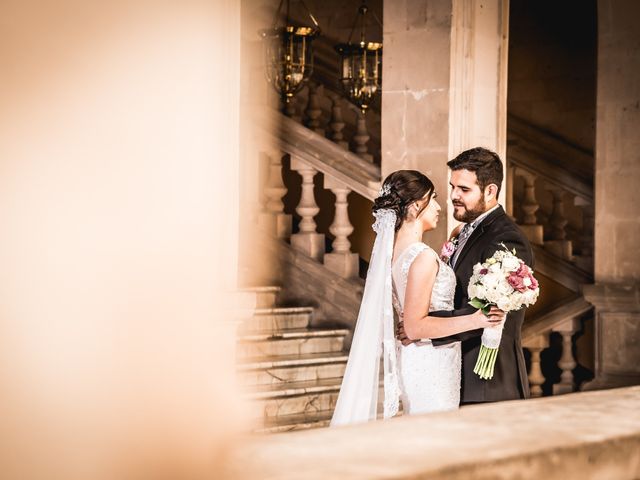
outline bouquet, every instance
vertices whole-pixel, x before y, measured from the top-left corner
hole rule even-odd
[[[520,259],[516,255],[516,250],[509,251],[505,245],[501,244],[504,249],[497,251],[483,263],[476,264],[473,269],[473,274],[469,282],[468,290],[469,304],[487,314],[493,305],[507,313],[535,303],[539,294],[539,282],[534,278],[532,270]],[[495,364],[502,335],[503,323],[498,326],[484,329],[482,336],[480,351],[474,370],[475,373],[485,380],[493,378]]]

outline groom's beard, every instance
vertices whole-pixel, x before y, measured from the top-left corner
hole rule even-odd
[[[465,209],[461,212],[458,210],[454,210],[453,217],[458,221],[465,223],[470,223],[472,222],[486,211],[486,204],[483,197],[481,197],[476,204],[469,208],[464,205],[465,204],[453,202],[453,206],[461,206]]]

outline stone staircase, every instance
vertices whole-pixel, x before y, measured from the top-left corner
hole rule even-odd
[[[350,330],[341,328],[314,328],[310,326],[314,311],[312,307],[277,307],[277,296],[281,291],[281,287],[258,287],[244,290],[255,294],[257,307],[253,316],[239,326],[237,352],[240,383],[245,388],[250,399],[258,405],[256,411],[260,417],[258,432],[272,433],[314,428],[328,425],[336,402],[348,356],[344,351],[344,340]]]

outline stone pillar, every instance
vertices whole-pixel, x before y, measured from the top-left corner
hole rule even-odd
[[[585,298],[596,307],[596,378],[585,388],[594,389],[640,383],[640,260],[640,222],[637,217],[640,202],[640,139],[633,126],[640,124],[640,48],[640,34],[635,21],[640,15],[640,3],[627,1],[598,0],[598,54],[597,109],[595,165],[595,284],[584,288]]]
[[[444,196],[448,193],[448,169],[445,162],[467,148],[480,145],[497,151],[503,159],[506,148],[506,89],[508,18],[508,0],[489,0],[481,3],[470,0],[408,0],[401,2],[394,0],[385,0],[383,31],[384,48],[382,106],[382,176],[403,168],[417,169],[431,178],[441,196],[443,210],[449,211],[448,222],[442,222],[436,230],[427,236],[426,242],[438,245],[445,241],[450,230],[456,225]]]

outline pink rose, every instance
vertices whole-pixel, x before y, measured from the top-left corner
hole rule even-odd
[[[448,242],[445,242],[441,250],[440,254],[441,260],[445,261],[449,260],[455,251],[456,246],[454,242],[450,241],[446,241]]]
[[[511,273],[508,277],[507,279],[510,286],[519,292],[523,292],[527,290],[527,287],[524,285],[523,278],[516,273]]]

